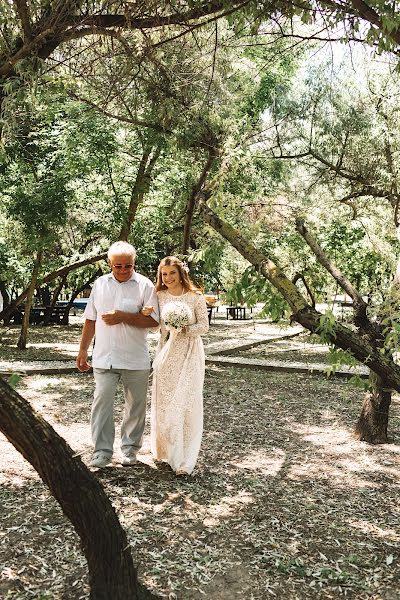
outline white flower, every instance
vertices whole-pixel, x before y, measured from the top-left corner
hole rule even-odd
[[[182,261],[181,264],[181,268],[187,273],[189,273],[189,268],[186,262]]]
[[[191,312],[187,305],[183,303],[179,302],[168,302],[164,307],[161,312],[161,316],[167,328],[180,329],[190,324]]]

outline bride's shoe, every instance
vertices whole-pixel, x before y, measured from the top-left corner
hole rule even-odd
[[[180,469],[176,471],[176,476],[178,477],[182,477],[186,476],[189,477],[189,473],[186,471],[182,469]]]

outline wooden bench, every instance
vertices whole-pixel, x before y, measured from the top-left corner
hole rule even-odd
[[[245,320],[246,318],[246,307],[238,306],[231,306],[226,308],[226,316],[227,320],[228,320],[230,316],[233,320]]]
[[[59,306],[55,305],[52,309],[49,322],[51,323],[58,324],[62,324],[63,320],[64,317],[67,311],[67,307],[65,306]],[[49,307],[47,307],[47,312],[49,309]]]
[[[44,307],[31,307],[29,320],[30,324],[37,325],[44,323],[47,316],[51,309],[51,314],[48,322],[52,324],[62,324],[64,316],[66,312],[66,306],[56,306],[52,309],[42,306]],[[24,308],[18,308],[14,313],[12,317],[14,324],[22,324],[23,319],[24,315]]]

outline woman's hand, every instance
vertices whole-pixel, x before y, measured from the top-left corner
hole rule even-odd
[[[140,312],[145,316],[150,316],[154,309],[154,307],[147,305],[145,305]]]

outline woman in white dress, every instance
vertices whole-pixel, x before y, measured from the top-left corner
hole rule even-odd
[[[161,336],[154,365],[152,391],[151,420],[151,445],[153,454],[156,460],[166,461],[178,475],[190,475],[194,469],[200,449],[203,427],[203,390],[205,363],[203,344],[200,336],[208,331],[209,326],[207,307],[204,297],[189,277],[187,267],[176,257],[170,256],[161,260],[158,270],[156,287],[161,317]],[[172,336],[163,352],[162,361],[160,354],[168,340],[169,332],[162,317],[166,305],[169,309],[178,303],[184,303],[190,311],[189,324]]]

